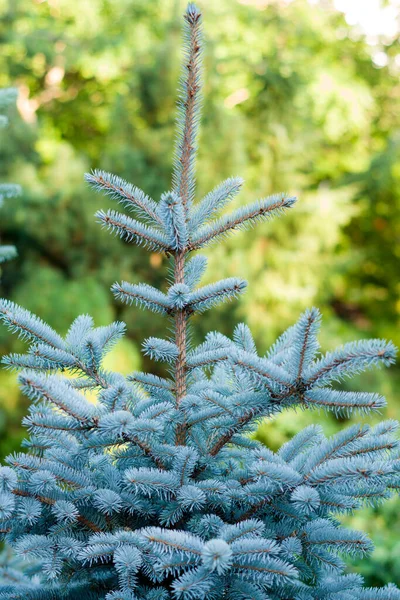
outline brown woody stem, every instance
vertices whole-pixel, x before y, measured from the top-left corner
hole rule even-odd
[[[187,322],[187,315],[185,309],[181,309],[176,311],[175,318],[175,342],[178,349],[178,355],[175,366],[176,398],[177,407],[186,393],[186,366]],[[175,283],[184,283],[184,273],[185,251],[180,251],[175,258],[175,262],[174,279]],[[180,425],[177,430],[176,441],[177,446],[185,444],[186,430],[185,425]]]
[[[182,127],[178,137],[176,160],[178,166],[174,176],[175,190],[181,198],[186,217],[194,192],[195,182],[193,170],[193,163],[196,152],[197,121],[199,108],[198,104],[200,91],[201,51],[201,13],[191,4],[185,15],[187,26],[188,38],[186,44],[186,53],[182,86],[183,94],[178,103],[178,111],[183,117],[182,121],[178,115],[178,127]],[[178,408],[182,398],[186,395],[187,385],[186,379],[187,371],[187,328],[188,312],[184,307],[175,311],[175,342],[178,349],[178,354],[175,365],[176,404]],[[186,255],[190,250],[187,246],[175,252],[174,283],[181,284],[185,282],[184,271]],[[176,435],[176,445],[184,445],[186,440],[186,423],[178,424]]]

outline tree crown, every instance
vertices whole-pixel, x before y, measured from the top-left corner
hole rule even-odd
[[[22,574],[11,565],[4,566],[0,599],[75,599],[136,600],[201,599],[263,600],[270,599],[399,600],[400,592],[392,585],[381,590],[363,589],[360,576],[344,574],[343,555],[365,555],[372,545],[364,533],[343,529],[336,515],[353,511],[364,502],[379,503],[400,486],[399,454],[395,421],[384,421],[374,428],[354,425],[328,440],[317,425],[307,428],[274,453],[249,437],[259,419],[272,416],[288,407],[319,408],[341,414],[379,410],[386,403],[380,394],[338,391],[331,384],[375,366],[392,364],[396,352],[392,344],[377,339],[350,343],[321,357],[317,337],[321,317],[316,309],[307,310],[264,356],[259,356],[248,327],[238,324],[231,339],[216,332],[209,333],[202,344],[193,348],[187,331],[190,317],[243,293],[247,282],[235,277],[199,287],[207,259],[195,252],[239,229],[279,215],[294,204],[295,198],[287,194],[274,195],[219,216],[241,189],[241,179],[228,179],[196,202],[195,162],[201,102],[201,13],[190,3],[185,14],[184,58],[178,103],[177,130],[172,188],[157,201],[119,177],[97,170],[86,176],[88,183],[116,199],[132,216],[112,210],[96,214],[101,224],[127,241],[170,256],[173,273],[166,292],[144,284],[116,283],[111,287],[117,299],[167,316],[172,334],[166,338],[148,338],[143,345],[144,354],[168,364],[168,377],[138,371],[126,377],[103,369],[103,357],[126,331],[122,322],[96,328],[88,315],[77,317],[64,338],[36,316],[9,301],[0,301],[0,319],[30,344],[27,354],[11,354],[2,360],[8,368],[22,369],[19,378],[22,391],[33,401],[24,423],[30,433],[24,452],[8,457],[8,465],[0,468],[0,533],[20,557],[32,559]],[[97,401],[93,404],[85,396],[85,390],[96,391]]]

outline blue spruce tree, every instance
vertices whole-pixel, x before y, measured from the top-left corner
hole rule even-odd
[[[22,391],[33,401],[24,423],[30,434],[23,453],[10,456],[0,471],[0,527],[2,536],[18,556],[30,560],[23,574],[12,566],[4,567],[0,600],[92,600],[400,600],[400,591],[392,585],[381,589],[364,589],[360,575],[345,573],[344,556],[367,555],[373,547],[364,533],[343,528],[337,518],[367,503],[376,505],[400,487],[400,457],[395,421],[385,421],[374,427],[355,425],[327,440],[319,426],[310,426],[274,453],[249,437],[259,419],[273,416],[288,407],[321,408],[339,415],[380,410],[386,402],[379,394],[337,391],[331,384],[372,367],[392,364],[396,352],[392,344],[377,340],[353,342],[323,356],[318,354],[319,311],[307,310],[264,356],[259,356],[248,327],[238,324],[231,339],[212,331],[200,346],[192,347],[187,332],[191,316],[240,295],[247,283],[235,277],[199,287],[207,259],[196,252],[236,230],[279,215],[294,204],[295,198],[282,193],[263,199],[221,217],[217,213],[237,195],[243,182],[235,177],[223,182],[199,201],[195,201],[195,159],[201,100],[201,12],[190,3],[185,14],[185,52],[178,104],[177,136],[172,187],[157,203],[135,186],[100,170],[86,176],[87,181],[119,202],[133,216],[112,210],[96,215],[103,225],[126,240],[170,256],[174,274],[165,292],[145,284],[115,283],[112,291],[120,301],[166,315],[172,336],[145,340],[143,353],[170,366],[166,378],[138,371],[126,377],[103,369],[102,358],[124,333],[125,325],[118,321],[106,327],[95,327],[89,315],[78,316],[64,339],[36,316],[4,299],[0,306],[1,320],[30,344],[27,354],[13,354],[2,359],[8,368],[22,369],[19,378]],[[96,404],[84,397],[87,390],[98,393]]]
[[[0,184],[0,208],[1,208],[5,200],[17,196],[20,192],[20,187],[15,184]],[[18,92],[12,88],[8,88],[0,90],[0,111],[4,112],[10,104],[14,103]],[[0,264],[16,256],[16,250],[14,246],[8,245],[0,245]],[[8,119],[6,115],[0,113],[0,128],[6,127],[8,123]]]

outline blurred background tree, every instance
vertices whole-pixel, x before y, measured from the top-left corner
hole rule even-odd
[[[205,193],[222,178],[240,174],[247,180],[239,202],[285,189],[297,194],[301,201],[288,217],[246,233],[210,252],[210,280],[218,278],[220,269],[229,276],[247,272],[249,290],[242,301],[203,317],[192,333],[199,340],[211,327],[230,334],[237,319],[244,319],[252,328],[262,351],[308,306],[318,305],[324,313],[323,349],[360,337],[388,337],[400,345],[400,279],[400,91],[399,0],[382,1],[362,0],[201,0],[207,33],[206,82],[200,163],[200,193]],[[129,339],[115,349],[111,359],[128,372],[139,367],[141,339],[156,333],[160,324],[154,316],[115,304],[108,287],[116,280],[160,282],[168,265],[157,256],[129,248],[120,259],[120,240],[112,239],[95,224],[92,213],[112,202],[94,195],[83,183],[83,171],[96,167],[115,172],[157,197],[170,186],[175,93],[179,64],[180,15],[186,0],[0,0],[0,87],[15,86],[19,91],[18,103],[0,147],[0,180],[19,181],[24,193],[2,208],[0,231],[2,242],[17,245],[19,257],[3,269],[0,294],[20,303],[63,333],[77,314],[90,312],[99,326],[119,317],[128,323]],[[370,562],[353,567],[362,571],[370,585],[399,581],[400,501],[356,515],[356,525],[370,532],[378,548]],[[0,455],[18,448],[23,434],[18,423],[26,409],[18,394],[13,373],[0,372]],[[258,437],[274,449],[309,421],[310,415],[291,415],[260,426]],[[400,400],[396,392],[400,379],[400,368],[368,376],[369,389],[385,393],[390,401],[386,416],[400,418]],[[18,350],[18,344],[2,329],[0,333],[0,354]],[[342,424],[314,413],[311,419],[322,421],[327,432],[334,431]]]

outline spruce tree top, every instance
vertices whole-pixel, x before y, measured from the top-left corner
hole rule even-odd
[[[248,437],[259,418],[270,417],[288,407],[319,408],[341,414],[379,410],[386,403],[379,394],[336,391],[330,384],[374,366],[393,363],[395,352],[393,344],[378,340],[353,342],[325,355],[318,355],[319,313],[314,309],[305,312],[294,326],[281,336],[265,356],[259,356],[247,326],[238,324],[231,339],[212,331],[199,347],[192,347],[186,331],[191,316],[239,295],[247,284],[240,278],[229,278],[198,288],[206,263],[205,257],[195,252],[234,230],[277,215],[294,204],[295,199],[283,193],[265,198],[218,218],[218,212],[236,196],[243,182],[235,177],[225,181],[199,201],[195,201],[195,159],[201,100],[201,13],[190,3],[185,14],[184,62],[178,103],[177,136],[172,187],[157,203],[136,187],[101,170],[86,176],[87,181],[122,204],[134,217],[116,211],[98,212],[99,222],[126,240],[171,256],[174,279],[165,293],[146,284],[115,283],[112,290],[119,300],[166,315],[174,334],[169,339],[149,338],[143,343],[144,354],[170,365],[170,377],[139,372],[126,376],[104,370],[101,359],[126,330],[123,322],[95,328],[89,315],[78,316],[64,339],[39,318],[5,299],[0,303],[0,318],[31,345],[27,353],[3,358],[6,367],[22,369],[19,378],[22,391],[33,401],[24,423],[30,434],[23,453],[10,456],[0,471],[0,531],[18,556],[30,559],[23,574],[11,565],[4,568],[0,600],[100,599],[111,600],[351,600],[400,600],[398,588],[363,589],[361,576],[346,573],[342,556],[368,554],[372,544],[363,533],[344,529],[336,516],[385,499],[400,486],[400,454],[393,420],[374,426],[354,426],[327,440],[319,426],[308,427],[275,453]],[[85,390],[97,391],[95,405],[85,398]]]

